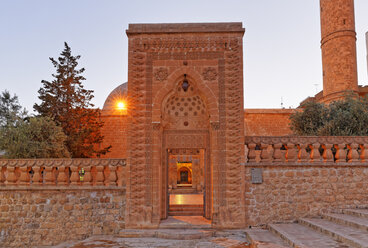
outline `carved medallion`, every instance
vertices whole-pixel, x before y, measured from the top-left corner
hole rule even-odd
[[[204,80],[206,80],[211,81],[216,80],[217,76],[217,72],[215,68],[211,67],[207,67],[209,68],[205,68],[202,75],[203,75]]]
[[[166,80],[168,76],[168,70],[166,68],[160,67],[162,68],[157,69],[154,74],[156,80],[161,81],[161,82]]]

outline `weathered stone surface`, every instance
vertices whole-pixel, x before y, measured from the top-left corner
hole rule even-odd
[[[95,234],[117,234],[125,224],[124,218],[125,204],[125,189],[111,190],[107,189],[101,190],[95,190],[91,188],[91,190],[28,190],[17,191],[13,190],[0,190],[0,247],[30,247],[46,245],[54,245],[67,240],[80,240]],[[111,212],[101,211],[102,210],[110,209],[111,206]],[[105,200],[100,201],[101,198]]]

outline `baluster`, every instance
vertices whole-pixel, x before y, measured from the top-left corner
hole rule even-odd
[[[70,176],[66,174],[69,172],[67,168],[66,167],[62,165],[63,166],[60,166],[58,171],[59,171],[58,175],[57,180],[58,185],[67,185],[68,183],[68,177]]]
[[[299,160],[297,161],[303,163],[308,162],[309,156],[309,155],[306,150],[306,148],[309,146],[306,144],[300,144],[299,147],[298,158]]]
[[[20,167],[19,186],[20,185],[30,185],[30,177],[28,172],[28,168],[27,166],[24,166]]]
[[[271,157],[269,152],[268,149],[269,145],[267,144],[263,144],[262,142],[261,147],[261,162],[269,162],[271,161]]]
[[[5,183],[7,185],[15,185],[17,180],[15,172],[15,167],[7,167],[7,177]]]
[[[70,167],[71,172],[70,181],[70,185],[78,185],[80,181],[79,175],[78,172],[78,166],[72,165]]]
[[[248,157],[248,162],[256,162],[256,150],[255,152],[256,145],[255,143],[251,143],[249,144],[248,145],[248,150],[249,148]]]
[[[346,162],[346,153],[344,149],[345,145],[343,144],[337,144],[339,145],[335,145],[336,151],[337,149],[335,156],[336,161],[337,163],[342,162]]]
[[[117,182],[116,168],[117,170],[116,166],[113,166],[109,165],[108,167],[110,172],[109,177],[109,185],[111,186],[115,186],[117,185],[116,180]]]
[[[52,166],[45,166],[44,171],[44,175],[45,185],[55,185],[55,177],[54,173],[53,168]]]
[[[281,143],[278,143],[273,145],[274,147],[273,159],[275,159],[272,161],[276,162],[280,162],[283,161],[282,156],[283,155],[280,149],[281,149],[282,145]]]
[[[103,173],[104,175],[104,185],[107,186],[109,185],[109,177],[110,173],[109,166],[107,165],[105,166],[104,167]]]
[[[358,162],[359,160],[359,154],[357,150],[358,148],[358,144],[354,143],[349,145],[348,144],[348,149],[349,149],[348,153],[347,157],[348,155],[348,162]]]
[[[3,167],[0,167],[0,185],[5,185],[5,179],[6,181],[5,177],[5,173],[4,172],[6,171],[6,167],[5,166],[1,166]]]
[[[333,146],[332,144],[327,144],[323,145],[323,147],[324,150],[322,155],[324,163],[325,162],[334,162],[332,150],[331,150]]]
[[[86,166],[82,167],[84,168],[84,174],[85,172],[84,176],[83,185],[91,185],[92,183],[91,168],[91,166]]]
[[[293,162],[297,161],[297,157],[298,153],[297,146],[291,143],[289,143],[287,144],[287,148],[286,157],[288,162]]]
[[[368,159],[368,144],[362,144],[361,146],[360,144],[361,151],[360,158],[362,162],[366,162]]]
[[[103,170],[104,172],[104,166],[100,165],[99,165],[97,166],[96,167],[96,176],[95,181],[96,185],[104,185],[104,175]]]
[[[33,171],[34,171],[32,179],[32,185],[41,185],[43,181],[42,176],[42,168],[39,166],[36,165],[32,167]]]
[[[119,165],[117,168],[116,172],[117,174],[117,185],[119,186],[123,186],[123,181],[124,183],[123,178],[124,180],[123,175],[123,169],[124,169],[122,165]]]
[[[312,143],[314,144],[310,145],[311,150],[310,157],[310,162],[319,162],[320,160],[320,154],[319,150],[320,144],[318,143]]]

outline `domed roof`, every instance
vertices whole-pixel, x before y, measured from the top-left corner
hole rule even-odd
[[[109,95],[105,101],[103,108],[103,110],[114,110],[116,107],[117,102],[126,99],[127,95],[127,93],[128,87],[127,89],[128,83],[126,83],[128,82],[124,83],[115,88]]]

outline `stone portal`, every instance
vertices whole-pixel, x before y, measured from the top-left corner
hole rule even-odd
[[[205,217],[212,220],[213,227],[241,227],[245,225],[244,190],[244,141],[242,55],[242,39],[244,32],[241,23],[203,23],[199,24],[130,24],[127,33],[129,40],[128,107],[128,141],[126,226],[130,228],[155,227],[168,216],[169,193],[179,185],[171,176],[173,155],[181,156],[183,151],[192,153],[192,161],[177,161],[175,162],[191,162],[191,168],[182,168],[183,181],[191,177],[191,188],[204,193]],[[203,162],[201,170],[200,159],[196,163],[196,156],[202,157]],[[172,151],[181,151],[175,155]],[[202,174],[195,171],[202,170]]]

